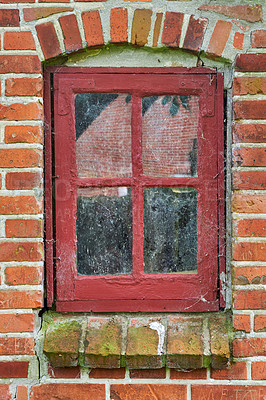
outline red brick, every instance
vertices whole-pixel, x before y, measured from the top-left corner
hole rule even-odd
[[[234,104],[234,114],[236,119],[265,119],[266,117],[266,100],[262,100],[254,101],[246,100],[248,101],[236,101]]]
[[[50,322],[46,331],[44,343],[43,350],[54,367],[76,367],[78,364],[79,346],[79,342],[81,335],[81,326],[80,321],[70,320],[69,319],[65,320],[55,318]]]
[[[178,365],[180,369],[190,370],[191,369],[200,369],[203,365],[203,346],[201,333],[202,331],[202,324],[203,322],[201,317],[196,315],[195,317],[178,317],[172,316],[168,317],[167,347],[167,367],[174,368]]]
[[[265,189],[266,187],[266,171],[234,171],[233,174],[233,189]]]
[[[266,338],[244,338],[242,339],[234,339],[233,342],[233,356],[236,357],[245,357],[262,356],[266,356]]]
[[[39,7],[37,8],[27,8],[23,9],[24,18],[25,22],[28,22],[44,18],[54,14],[59,13],[70,11],[73,11],[73,8],[67,7]]]
[[[32,189],[37,188],[41,186],[41,175],[40,173],[28,172],[16,172],[12,173],[7,173],[6,176],[6,189],[12,190],[17,189]]]
[[[162,37],[161,43],[166,45],[170,47],[178,47],[180,42],[181,33],[184,15],[183,13],[170,12],[166,12]]]
[[[158,335],[155,330],[151,329],[150,324],[155,320],[150,317],[141,320],[134,318],[130,320],[127,333],[126,360],[127,367],[130,369],[155,369],[163,367],[162,358],[158,352]],[[158,317],[156,320],[161,321]]]
[[[83,24],[84,26],[85,36],[87,43],[88,47],[96,46],[100,46],[104,44],[104,42],[102,28],[100,15],[98,10],[94,10],[96,11],[83,12],[82,15]]]
[[[227,21],[219,20],[217,22],[212,34],[210,41],[208,46],[207,53],[217,56],[221,56],[223,52],[231,32],[232,27],[232,23]]]
[[[7,168],[34,167],[38,167],[42,165],[42,154],[39,150],[22,148],[20,149],[4,149],[0,150],[0,168]]]
[[[142,400],[146,399],[169,400],[186,400],[186,385],[176,385],[146,384],[132,384],[124,385],[111,385],[111,399],[128,400]]]
[[[5,384],[0,384],[0,400],[10,400],[12,399],[11,394],[9,390],[9,385]]]
[[[265,48],[266,46],[266,30],[256,30],[251,33],[251,39],[252,47],[261,48]]]
[[[266,267],[235,267],[234,270],[234,276],[233,280],[234,284],[238,285],[255,284],[266,284]]]
[[[246,363],[244,362],[239,362],[234,364],[230,367],[231,368],[221,370],[217,369],[218,370],[211,370],[211,378],[214,379],[219,379],[223,380],[226,379],[231,380],[236,379],[240,380],[247,379],[247,370]]]
[[[0,374],[1,378],[27,378],[28,374],[28,366],[29,362],[27,361],[0,361]]]
[[[60,367],[53,367],[53,366],[49,364],[48,368],[48,372],[50,377],[56,379],[76,379],[80,378],[80,368],[78,367],[70,367],[66,368]]]
[[[43,80],[40,78],[12,78],[6,80],[5,95],[8,96],[33,96],[42,97],[43,85]]]
[[[266,148],[234,148],[232,152],[233,157],[233,161],[236,166],[249,167],[257,166],[260,167],[266,166]]]
[[[254,320],[254,330],[257,332],[266,332],[266,315],[255,315]]]
[[[170,378],[173,379],[179,379],[177,380],[184,379],[206,379],[207,377],[207,369],[203,368],[199,369],[197,369],[188,371],[184,371],[172,369],[170,371]]]
[[[5,129],[5,143],[43,143],[42,129],[38,126],[6,126]]]
[[[261,361],[259,362],[253,362],[252,365],[251,371],[252,379],[255,380],[266,380],[266,362]]]
[[[42,212],[42,202],[37,201],[37,199],[33,196],[0,196],[0,214],[5,214],[3,215],[12,214],[37,214]]]
[[[43,261],[43,251],[42,244],[33,242],[34,243],[26,242],[27,243],[19,242],[4,242],[0,244],[0,261]]]
[[[13,337],[0,337],[0,355],[22,355],[26,354],[29,355],[33,355],[35,354],[34,347],[34,342],[33,338]]]
[[[236,219],[238,220],[233,220],[233,227],[234,233],[236,236],[249,237],[257,237],[255,236],[261,237],[266,236],[266,220],[264,219],[248,219],[240,220]]]
[[[59,43],[56,32],[54,26],[52,22],[48,22],[36,26],[36,29],[37,33],[45,59],[51,58],[55,57],[61,53],[61,51]]]
[[[19,189],[30,189],[37,188],[41,186],[41,175],[38,171],[38,173],[32,172],[12,172],[6,174],[6,188],[10,190]]]
[[[242,54],[237,56],[235,66],[237,71],[248,72],[262,72],[266,70],[266,54]]]
[[[166,369],[164,368],[160,368],[158,369],[136,369],[130,370],[130,378],[137,379],[165,379],[166,377]]]
[[[28,390],[27,386],[23,385],[18,385],[17,390],[16,396],[16,400],[28,400]]]
[[[240,22],[241,21],[235,20],[233,18],[232,22],[244,32],[248,32],[250,30],[250,26],[249,25],[245,25]]]
[[[38,103],[30,102],[32,103],[25,104],[17,103],[9,105],[0,105],[0,120],[15,120],[19,121],[28,120],[41,120],[42,118],[42,106]]]
[[[82,43],[80,34],[76,18],[77,17],[73,14],[70,15],[64,16],[59,18],[59,21],[63,32],[64,38],[65,49],[68,53],[69,52],[81,49],[82,47]]]
[[[18,32],[6,32],[4,35],[4,49],[9,50],[17,50],[15,49],[24,50],[34,50],[35,48],[35,43],[31,32],[27,31],[20,31]]]
[[[266,393],[266,386],[253,386],[249,384],[247,385],[213,385],[207,384],[205,385],[192,385],[192,393],[191,400],[214,400],[237,400],[241,399],[246,400],[262,400]]]
[[[127,42],[128,38],[127,30],[128,28],[127,9],[121,7],[119,8],[115,8],[111,9],[110,20],[110,26],[111,42],[114,43],[123,43]]]
[[[131,39],[131,44],[139,46],[143,46],[148,43],[148,37],[151,26],[151,22],[152,10],[146,9],[138,9],[134,11],[134,16],[132,24]]]
[[[266,291],[258,290],[254,290],[252,291],[238,291],[234,292],[233,296],[234,298],[234,305],[235,309],[264,309],[266,305]]]
[[[0,332],[2,333],[13,332],[32,332],[34,328],[34,314],[30,313],[20,314],[21,313],[17,313],[15,314],[0,314]]]
[[[154,24],[153,41],[153,47],[157,47],[158,42],[161,29],[161,25],[163,16],[163,13],[157,13],[156,16],[155,24]]]
[[[1,9],[0,12],[0,27],[18,27],[20,23],[19,14],[19,10],[15,9]]]
[[[42,71],[41,67],[41,63],[37,55],[0,55],[0,73],[12,73],[10,72],[19,73],[39,73]]]
[[[38,386],[32,386],[29,399],[32,400],[51,400],[52,398],[65,399],[69,398],[70,394],[72,399],[85,400],[91,399],[96,400],[105,400],[105,385],[98,384],[76,383],[50,383],[48,384],[42,384]]]
[[[234,78],[233,87],[233,94],[236,95],[257,94],[266,94],[266,78],[262,77],[236,77],[238,78]]]
[[[117,368],[111,369],[99,368],[95,368],[90,371],[89,378],[100,379],[123,379],[125,376],[125,368]]]
[[[40,237],[42,236],[42,232],[43,224],[42,220],[28,219],[29,220],[23,219],[7,219],[6,222],[6,236],[9,237]]]
[[[237,242],[233,247],[233,259],[239,261],[266,261],[266,243],[252,242]]]
[[[194,51],[198,51],[202,48],[201,47],[208,22],[208,19],[199,17],[200,18],[195,18],[195,16],[191,14],[188,27],[184,41],[183,48],[186,49]]]
[[[239,49],[243,49],[244,37],[244,33],[236,32],[234,36],[233,45],[234,48]]]
[[[88,324],[85,339],[84,351],[85,355],[85,359],[84,364],[92,368],[98,367],[111,368],[120,368],[120,361],[122,333],[122,323],[121,318],[110,318],[88,317]]]
[[[40,268],[38,267],[19,266],[17,267],[6,267],[5,272],[5,283],[8,285],[37,285],[42,283],[42,272]]]
[[[246,332],[250,332],[250,315],[248,315],[236,314],[238,315],[234,315],[234,329]]]
[[[234,194],[232,197],[232,212],[253,213],[266,213],[266,200],[264,195],[252,195]]]
[[[251,124],[235,124],[233,127],[233,138],[235,143],[244,142],[249,143],[253,143],[266,142],[266,125],[260,124],[255,125]]]
[[[209,11],[214,12],[238,19],[245,20],[249,22],[255,22],[262,21],[262,6],[257,4],[255,5],[237,5],[233,6],[229,5],[203,5],[198,9],[204,11]]]
[[[1,291],[0,294],[0,308],[3,309],[7,309],[20,308],[18,309],[38,308],[42,306],[43,300],[42,296],[42,292],[38,291],[12,291],[8,290],[10,291]]]

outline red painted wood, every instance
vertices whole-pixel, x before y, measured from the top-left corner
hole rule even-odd
[[[48,308],[52,306],[54,299],[54,285],[53,262],[53,219],[52,186],[52,146],[51,123],[51,74],[46,71],[44,75],[44,143],[46,156],[45,159],[45,177],[44,181],[45,189],[45,239],[46,255],[45,260],[47,301]]]
[[[57,310],[61,312],[87,312],[91,311],[98,312],[172,312],[179,310],[183,312],[206,312],[217,311],[218,301],[210,302],[207,303],[199,299],[197,300],[143,300],[126,300],[116,299],[114,300],[95,300],[67,302],[57,302]]]
[[[218,154],[218,215],[219,237],[219,257],[218,261],[219,271],[219,284],[220,294],[219,298],[220,302],[220,307],[224,308],[226,304],[224,289],[222,285],[222,281],[226,277],[225,248],[225,239],[226,235],[225,228],[225,184],[224,186],[225,178],[224,148],[225,143],[224,143],[223,120],[224,116],[223,87],[223,77],[221,73],[217,73],[217,86],[216,103],[218,118],[218,132],[217,136]]]
[[[75,148],[74,113],[74,101],[71,91],[67,88],[63,87],[61,91],[58,88],[58,75],[54,75],[54,81],[55,133],[55,141],[54,145],[55,153],[55,174],[57,178],[55,182],[55,202],[56,236],[56,276],[57,282],[56,289],[57,299],[73,299],[75,282],[74,277],[75,273],[76,257],[76,188],[73,182],[73,176],[76,175]]]
[[[124,69],[122,74],[117,75],[122,69],[82,69],[77,73],[72,73],[72,69],[63,69],[63,73],[53,68],[55,79],[55,173],[58,177],[56,181],[56,217],[57,293],[57,308],[62,310],[89,311],[108,311],[111,303],[113,311],[137,311],[131,307],[133,303],[139,308],[146,311],[186,311],[184,305],[189,304],[189,311],[208,311],[218,309],[217,294],[218,263],[217,232],[218,221],[217,202],[218,185],[223,185],[222,180],[218,178],[218,167],[223,161],[221,154],[217,156],[218,144],[217,137],[222,131],[222,120],[218,113],[222,96],[221,83],[217,94],[216,85],[216,75],[201,68],[199,74],[195,73],[198,69],[172,69],[140,69],[140,75],[134,70]],[[133,275],[99,276],[78,276],[76,269],[76,233],[75,229],[76,201],[76,192],[78,187],[109,186],[128,186],[132,188],[133,196]],[[125,179],[81,179],[77,176],[75,152],[74,108],[74,94],[87,92],[132,93],[132,149],[133,177]],[[198,189],[198,263],[197,274],[144,274],[143,249],[143,188],[155,186],[188,186]],[[182,95],[191,94],[199,96],[200,106],[198,137],[198,177],[163,178],[143,176],[142,172],[141,153],[141,96],[175,94]],[[219,140],[219,150],[222,144]]]
[[[70,74],[81,74],[88,73],[92,74],[96,73],[105,74],[122,74],[126,73],[133,74],[173,74],[177,75],[184,74],[195,74],[200,75],[212,74],[216,75],[216,69],[207,68],[203,67],[193,67],[189,68],[183,67],[47,67],[45,70],[51,73]]]
[[[132,98],[132,169],[134,179],[133,198],[132,206],[133,228],[132,260],[133,264],[133,276],[138,280],[144,271],[144,263],[143,259],[144,249],[144,233],[143,210],[143,190],[141,186],[141,178],[143,174],[142,159],[142,108],[141,97],[133,95]],[[135,288],[137,283],[132,283]]]

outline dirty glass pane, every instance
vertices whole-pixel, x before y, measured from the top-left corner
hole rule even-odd
[[[118,178],[129,177],[132,175],[131,154],[131,96],[124,94],[90,93],[78,94],[75,97],[75,119],[76,141],[76,153],[78,176],[81,178]]]
[[[76,225],[77,241],[77,270],[79,275],[91,275],[124,274],[132,273],[132,201],[131,188],[123,187],[103,188],[86,188],[78,189],[77,198],[77,221]]]
[[[197,140],[198,124],[199,100],[197,96],[188,96],[167,95],[161,96],[144,97],[142,100],[142,128],[143,132],[142,149],[143,173],[148,176],[176,177],[183,176],[197,176]]]
[[[197,267],[197,190],[190,188],[150,188],[144,190],[144,260],[146,273],[196,273]]]

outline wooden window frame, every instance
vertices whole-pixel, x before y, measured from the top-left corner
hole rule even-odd
[[[224,140],[223,117],[223,76],[215,70],[204,68],[96,68],[48,67],[45,71],[45,193],[47,305],[51,307],[56,297],[56,310],[61,311],[129,312],[146,311],[173,311],[184,312],[215,311],[225,306],[219,279],[220,274],[225,272],[224,213]],[[76,269],[76,232],[75,219],[77,187],[92,187],[95,186],[127,186],[133,188],[133,220],[139,223],[133,223],[133,275],[78,276]],[[122,179],[81,179],[77,177],[75,154],[75,130],[74,97],[76,93],[91,93],[89,92],[127,93],[132,94],[132,159],[134,177]],[[198,274],[143,274],[143,187],[159,187],[187,186],[198,190]],[[141,159],[141,97],[149,95],[166,95],[168,94],[199,96],[198,171],[198,177],[166,177],[162,178],[146,177],[142,174]]]

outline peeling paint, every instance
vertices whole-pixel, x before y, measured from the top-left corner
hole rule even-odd
[[[160,323],[155,321],[149,324],[150,328],[157,331],[159,339],[158,346],[158,355],[164,354],[163,353],[163,347],[165,336],[165,327]]]
[[[221,295],[225,301],[226,295],[226,276],[224,272],[223,271],[220,275],[221,289]]]

